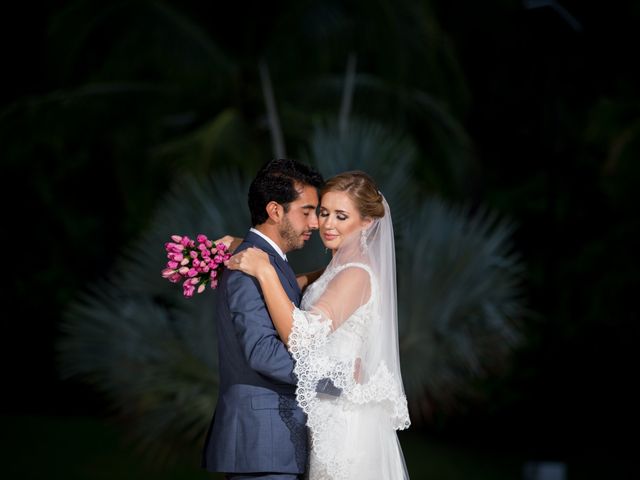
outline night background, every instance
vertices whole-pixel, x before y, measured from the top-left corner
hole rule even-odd
[[[568,479],[632,478],[637,413],[638,271],[640,150],[640,83],[634,50],[640,43],[640,2],[404,0],[298,1],[273,2],[121,2],[59,1],[3,7],[3,80],[0,135],[5,223],[3,242],[6,261],[2,347],[3,413],[3,478],[218,478],[199,471],[199,427],[190,425],[173,437],[175,425],[146,418],[142,428],[136,423],[156,397],[127,389],[137,381],[72,367],[82,351],[82,330],[64,327],[78,322],[77,302],[132,282],[164,309],[190,312],[190,303],[214,316],[208,299],[160,298],[175,287],[156,278],[164,265],[161,238],[187,228],[205,229],[212,238],[227,233],[243,235],[246,215],[242,186],[268,158],[282,154],[314,163],[327,178],[335,164],[323,168],[323,145],[331,145],[332,124],[340,141],[360,135],[388,145],[387,157],[358,165],[401,193],[397,205],[428,205],[434,197],[469,216],[489,210],[512,225],[508,243],[518,283],[513,327],[520,338],[507,346],[498,330],[477,352],[505,352],[481,356],[478,372],[455,366],[452,383],[424,382],[411,402],[413,427],[399,435],[412,479],[521,479],[526,461],[563,462]],[[221,183],[221,178],[240,200],[225,207],[219,221],[198,216],[173,224],[168,221],[204,199],[184,193],[191,181]],[[144,249],[158,249],[149,269],[131,267],[130,257]],[[298,260],[301,267],[324,262],[318,241]],[[101,335],[105,345],[121,342],[128,333],[126,328]],[[398,225],[410,224],[414,207],[399,208]],[[163,409],[181,397],[176,385]],[[275,102],[278,124],[270,114],[269,97]],[[124,294],[105,294],[115,306]],[[394,151],[406,154],[403,161],[394,161]],[[425,232],[443,230],[434,223]]]

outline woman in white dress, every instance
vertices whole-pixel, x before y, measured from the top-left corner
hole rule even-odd
[[[387,202],[367,174],[357,171],[340,174],[328,180],[322,190],[319,214],[319,230],[324,245],[333,252],[332,259],[322,275],[306,288],[299,310],[289,301],[266,254],[259,249],[248,249],[234,256],[228,263],[228,268],[241,270],[259,281],[270,314],[280,337],[287,345],[296,363],[294,371],[298,379],[296,395],[298,403],[307,415],[311,446],[308,476],[311,480],[404,480],[408,476],[396,431],[407,428],[410,423],[399,364],[394,240],[391,216]]]

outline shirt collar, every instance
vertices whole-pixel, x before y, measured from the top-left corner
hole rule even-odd
[[[270,238],[258,230],[254,228],[250,228],[250,231],[256,234],[268,242],[281,257],[283,260],[287,261],[287,259],[286,254],[284,254],[279,246]]]

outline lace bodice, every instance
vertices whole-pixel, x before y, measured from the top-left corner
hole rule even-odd
[[[366,264],[358,263],[350,263],[337,267],[329,268],[319,279],[308,287],[301,302],[301,310],[310,310],[335,276],[344,270],[350,268],[359,268],[367,272],[370,284],[371,293],[368,301],[357,308],[346,321],[336,328],[332,325],[333,333],[328,337],[326,347],[328,353],[337,357],[349,356],[360,349],[361,345],[366,341],[367,320],[371,315],[377,296],[377,286],[370,269]]]

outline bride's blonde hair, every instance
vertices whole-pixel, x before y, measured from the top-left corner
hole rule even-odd
[[[373,179],[363,171],[356,170],[341,173],[327,180],[321,190],[321,196],[328,192],[346,192],[357,207],[360,214],[363,218],[382,218],[385,213],[383,202],[383,196],[379,191]]]

